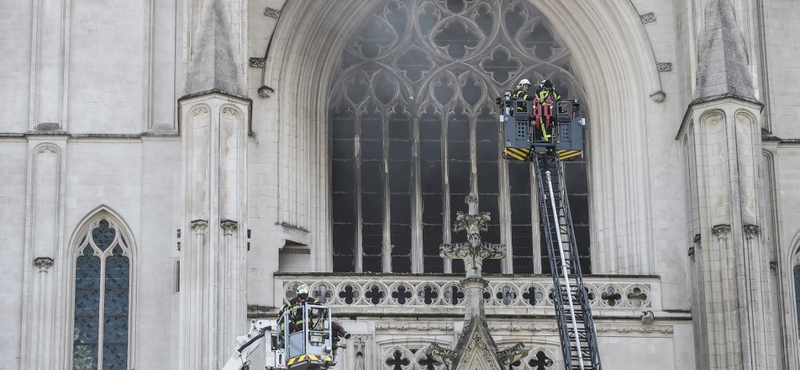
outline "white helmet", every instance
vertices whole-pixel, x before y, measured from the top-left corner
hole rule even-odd
[[[298,295],[303,294],[307,294],[309,293],[309,289],[307,285],[303,284],[300,284],[297,289],[297,293]]]
[[[527,84],[527,85],[531,85],[530,81],[527,79],[522,79],[519,84],[521,86],[523,86]]]

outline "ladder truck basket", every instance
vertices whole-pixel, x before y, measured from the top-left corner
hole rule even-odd
[[[284,340],[282,344],[285,351],[286,369],[293,370],[308,370],[325,369],[335,364],[335,357],[333,351],[334,342],[330,308],[324,305],[306,304],[298,308],[302,313],[302,322],[291,321],[292,310],[287,310],[279,320],[279,324]],[[300,312],[297,312],[299,318]]]

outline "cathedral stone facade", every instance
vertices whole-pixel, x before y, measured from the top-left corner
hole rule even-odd
[[[299,284],[306,283],[353,335],[336,369],[441,370],[448,365],[427,354],[463,349],[464,366],[508,366],[515,370],[563,369],[551,291],[550,264],[542,240],[537,191],[530,164],[503,160],[494,99],[523,79],[553,81],[563,97],[582,100],[586,119],[584,156],[564,164],[584,280],[590,296],[602,362],[606,369],[800,369],[800,195],[795,186],[800,181],[799,68],[800,4],[790,0],[609,0],[605,1],[473,0],[108,0],[10,0],[0,8],[0,170],[0,282],[0,369],[221,369],[251,318],[273,317]],[[482,265],[481,285],[469,284],[464,262],[440,257],[440,247],[465,240],[452,228],[468,194],[474,194],[481,210],[492,213],[482,240],[505,249]],[[478,346],[457,345],[475,332]],[[480,353],[504,354],[491,361]]]

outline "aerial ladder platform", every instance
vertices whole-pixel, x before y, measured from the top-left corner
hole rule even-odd
[[[536,99],[530,101],[512,97],[510,92],[506,92],[504,97],[496,99],[501,108],[500,125],[504,140],[503,158],[533,163],[535,180],[537,185],[541,219],[553,280],[553,297],[565,369],[574,370],[602,370],[598,349],[596,331],[591,312],[591,303],[584,285],[561,160],[568,160],[581,156],[583,152],[583,127],[585,123],[581,110],[580,102],[576,100],[566,100],[541,102]],[[542,133],[543,129],[550,133],[548,141]]]

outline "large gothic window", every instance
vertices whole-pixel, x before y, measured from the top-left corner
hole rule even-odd
[[[75,267],[75,298],[72,366],[73,370],[87,370],[92,369],[115,370],[128,368],[129,307],[130,301],[130,251],[126,239],[109,220],[102,218],[82,236],[77,251]]]
[[[483,239],[509,245],[509,259],[485,261],[485,273],[538,273],[550,270],[541,249],[536,196],[530,163],[503,161],[495,98],[524,78],[534,81],[552,79],[563,98],[578,98],[583,94],[570,66],[570,53],[553,33],[543,15],[527,1],[393,0],[376,7],[345,47],[331,90],[330,120],[332,171],[333,271],[378,272],[463,272],[462,261],[445,261],[439,257],[439,244],[463,241],[466,236],[450,231],[456,212],[468,210],[464,200],[469,193],[478,194],[480,211],[491,211],[492,221]],[[576,235],[584,271],[589,271],[588,198],[584,162],[565,163],[571,194]]]
[[[794,290],[795,304],[795,309],[796,317],[798,325],[798,335],[800,338],[800,254],[795,256],[795,263],[793,267]]]

